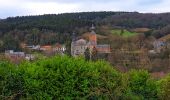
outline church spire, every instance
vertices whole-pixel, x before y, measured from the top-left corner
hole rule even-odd
[[[97,36],[95,32],[95,28],[93,24],[92,25],[91,29],[90,27],[91,31],[89,38],[90,45],[93,47],[97,45]]]
[[[92,24],[91,30],[95,30],[94,24]]]
[[[91,31],[92,34],[97,34],[95,32],[95,28],[94,24],[92,24]]]

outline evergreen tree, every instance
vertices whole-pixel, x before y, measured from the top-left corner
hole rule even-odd
[[[122,36],[124,33],[124,29],[121,29],[120,35]]]
[[[98,57],[97,56],[97,51],[96,47],[93,47],[93,49],[91,53],[91,59],[92,61],[96,61]]]
[[[86,60],[90,60],[90,52],[89,48],[87,48],[84,53],[85,57]]]
[[[1,47],[5,50],[20,50],[20,46],[19,42],[17,38],[14,38],[14,36],[10,34],[6,34],[4,37],[3,42],[3,47]]]

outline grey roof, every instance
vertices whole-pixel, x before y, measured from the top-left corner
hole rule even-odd
[[[100,44],[96,46],[98,47],[96,48],[110,48],[110,45],[106,44],[102,44],[101,46]]]
[[[92,29],[91,34],[96,34],[94,30],[93,31]]]
[[[87,41],[83,39],[80,39],[72,43],[75,45],[86,45],[87,43]]]

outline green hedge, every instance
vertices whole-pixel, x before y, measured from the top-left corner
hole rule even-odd
[[[159,86],[157,85],[157,81],[152,79],[147,71],[131,71],[128,73],[123,74],[117,71],[105,61],[99,61],[95,62],[87,61],[81,58],[71,58],[67,56],[57,56],[50,58],[46,59],[42,59],[34,62],[24,62],[19,65],[13,65],[7,62],[0,62],[0,99],[22,99],[45,100],[49,100],[68,99],[66,100],[75,99],[89,99],[93,100],[104,99],[111,99],[115,100],[118,99],[125,100],[130,99],[128,100],[133,100],[140,99],[138,100],[147,99],[158,99],[158,94]]]

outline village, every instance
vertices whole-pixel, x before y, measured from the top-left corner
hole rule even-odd
[[[10,50],[6,50],[4,54],[6,58],[13,62],[17,64],[24,60],[32,61],[37,59],[39,57],[34,54],[38,53],[48,57],[48,56],[61,55],[66,55],[66,50],[70,50],[71,51],[69,51],[72,57],[76,57],[83,56],[86,58],[86,51],[89,50],[89,59],[93,60],[92,59],[92,55],[94,50],[96,51],[97,55],[96,59],[105,59],[105,60],[110,62],[113,66],[117,66],[119,70],[126,71],[132,68],[143,68],[148,70],[152,70],[159,69],[161,64],[164,62],[167,62],[162,66],[166,67],[170,67],[167,65],[170,65],[169,62],[170,59],[165,60],[159,57],[164,54],[161,53],[166,53],[167,50],[170,49],[170,44],[169,39],[170,41],[170,35],[167,35],[162,37],[158,39],[154,39],[151,41],[149,43],[151,47],[150,49],[149,49],[143,46],[148,45],[142,42],[136,42],[136,44],[133,43],[133,41],[124,45],[136,45],[135,47],[129,47],[131,46],[123,47],[123,45],[120,49],[116,48],[118,49],[113,48],[113,45],[120,42],[105,43],[101,43],[99,36],[95,31],[95,26],[93,25],[89,28],[90,32],[84,33],[86,34],[85,38],[84,36],[76,36],[76,33],[72,33],[72,40],[70,45],[70,49],[64,44],[61,44],[57,43],[53,45],[29,45],[22,43],[21,46],[24,51],[23,52],[19,51]],[[161,72],[156,74],[160,74],[164,73],[163,70]],[[135,49],[137,45],[139,44],[139,48]],[[166,54],[166,56],[170,57],[170,54]],[[109,40],[106,38],[104,38],[104,40]]]
[[[6,58],[15,63],[18,63],[22,61],[23,60],[33,61],[37,57],[31,52],[38,52],[46,56],[53,56],[57,54],[58,55],[64,55],[67,47],[63,44],[56,43],[55,45],[31,45],[23,44],[22,42],[21,46],[24,51],[27,51],[25,52],[10,50],[5,50],[5,54],[4,52]],[[74,32],[73,35],[72,41],[70,45],[71,45],[71,51],[70,51],[72,56],[74,57],[79,56],[84,56],[84,54],[87,48],[90,50],[90,54],[94,48],[96,48],[98,53],[103,54],[107,54],[111,53],[111,49],[109,44],[97,44],[97,36],[95,32],[95,28],[92,24],[91,31],[92,32],[89,32],[88,40],[86,40],[80,37],[76,37]],[[28,52],[30,53],[25,53]]]

